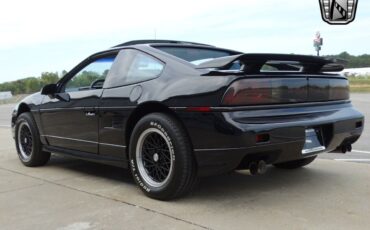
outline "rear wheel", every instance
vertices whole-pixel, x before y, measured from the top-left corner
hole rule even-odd
[[[15,137],[16,147],[18,154],[19,158],[23,164],[30,167],[37,166],[45,165],[49,161],[50,157],[50,153],[42,151],[42,146],[38,130],[34,120],[31,114],[27,112],[28,113],[22,113],[17,119],[15,126]]]
[[[135,181],[146,195],[155,199],[166,200],[172,199],[183,195],[190,191],[196,180],[196,165],[194,160],[190,143],[185,132],[179,122],[170,115],[159,113],[153,113],[144,117],[138,122],[133,131],[130,141],[130,165]]]
[[[307,165],[311,163],[315,160],[317,156],[313,156],[311,157],[305,158],[293,161],[286,162],[275,164],[274,165],[275,167],[285,169],[294,169],[302,167]]]

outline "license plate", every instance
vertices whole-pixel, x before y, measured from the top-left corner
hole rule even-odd
[[[305,132],[306,137],[304,146],[302,150],[302,154],[308,154],[317,152],[325,150],[325,148],[323,145],[321,134],[320,132],[315,130],[316,129],[307,129]]]

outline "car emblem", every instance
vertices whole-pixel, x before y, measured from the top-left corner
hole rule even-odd
[[[337,25],[343,25],[348,24],[354,21],[356,14],[357,7],[358,3],[358,0],[319,0],[321,10],[322,18],[324,21],[330,24]]]

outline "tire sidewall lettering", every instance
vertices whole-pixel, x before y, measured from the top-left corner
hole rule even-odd
[[[168,134],[166,130],[164,129],[162,125],[155,121],[151,121],[150,123],[150,127],[151,126],[161,131],[164,135],[169,143],[170,146],[169,146],[171,154],[172,154],[172,162],[176,161],[175,160],[175,152],[173,144],[171,138]]]
[[[142,182],[141,178],[137,170],[136,169],[136,165],[133,159],[131,161],[131,169],[134,177],[137,182],[137,184],[141,187],[147,192],[151,192],[151,189],[144,184],[144,182]]]
[[[130,165],[133,176],[137,183],[144,191],[149,193],[154,191],[141,179],[141,176],[138,169],[137,170],[137,166],[136,158],[134,155],[131,160],[130,158]],[[170,152],[172,155],[172,164],[174,164],[175,160],[175,153],[174,146],[172,142],[172,140],[168,133],[163,126],[159,122],[155,121],[150,121],[149,124],[150,127],[159,130],[164,135],[167,140],[169,144]],[[145,130],[144,128],[143,132]],[[136,154],[136,152],[133,153]]]

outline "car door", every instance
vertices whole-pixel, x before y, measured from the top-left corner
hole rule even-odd
[[[127,144],[125,135],[127,127],[128,118],[135,109],[139,102],[144,89],[143,84],[158,77],[164,68],[165,64],[156,58],[150,55],[135,49],[123,49],[118,54],[104,84],[104,90],[99,108],[100,119],[99,126],[99,154],[114,157],[124,158]]]
[[[56,147],[96,154],[98,153],[98,128],[99,118],[96,110],[103,90],[102,88],[105,78],[108,73],[115,58],[115,54],[89,59],[81,64],[59,82],[57,94],[51,98],[46,97],[45,101],[40,109],[41,119],[44,136],[50,145]]]

